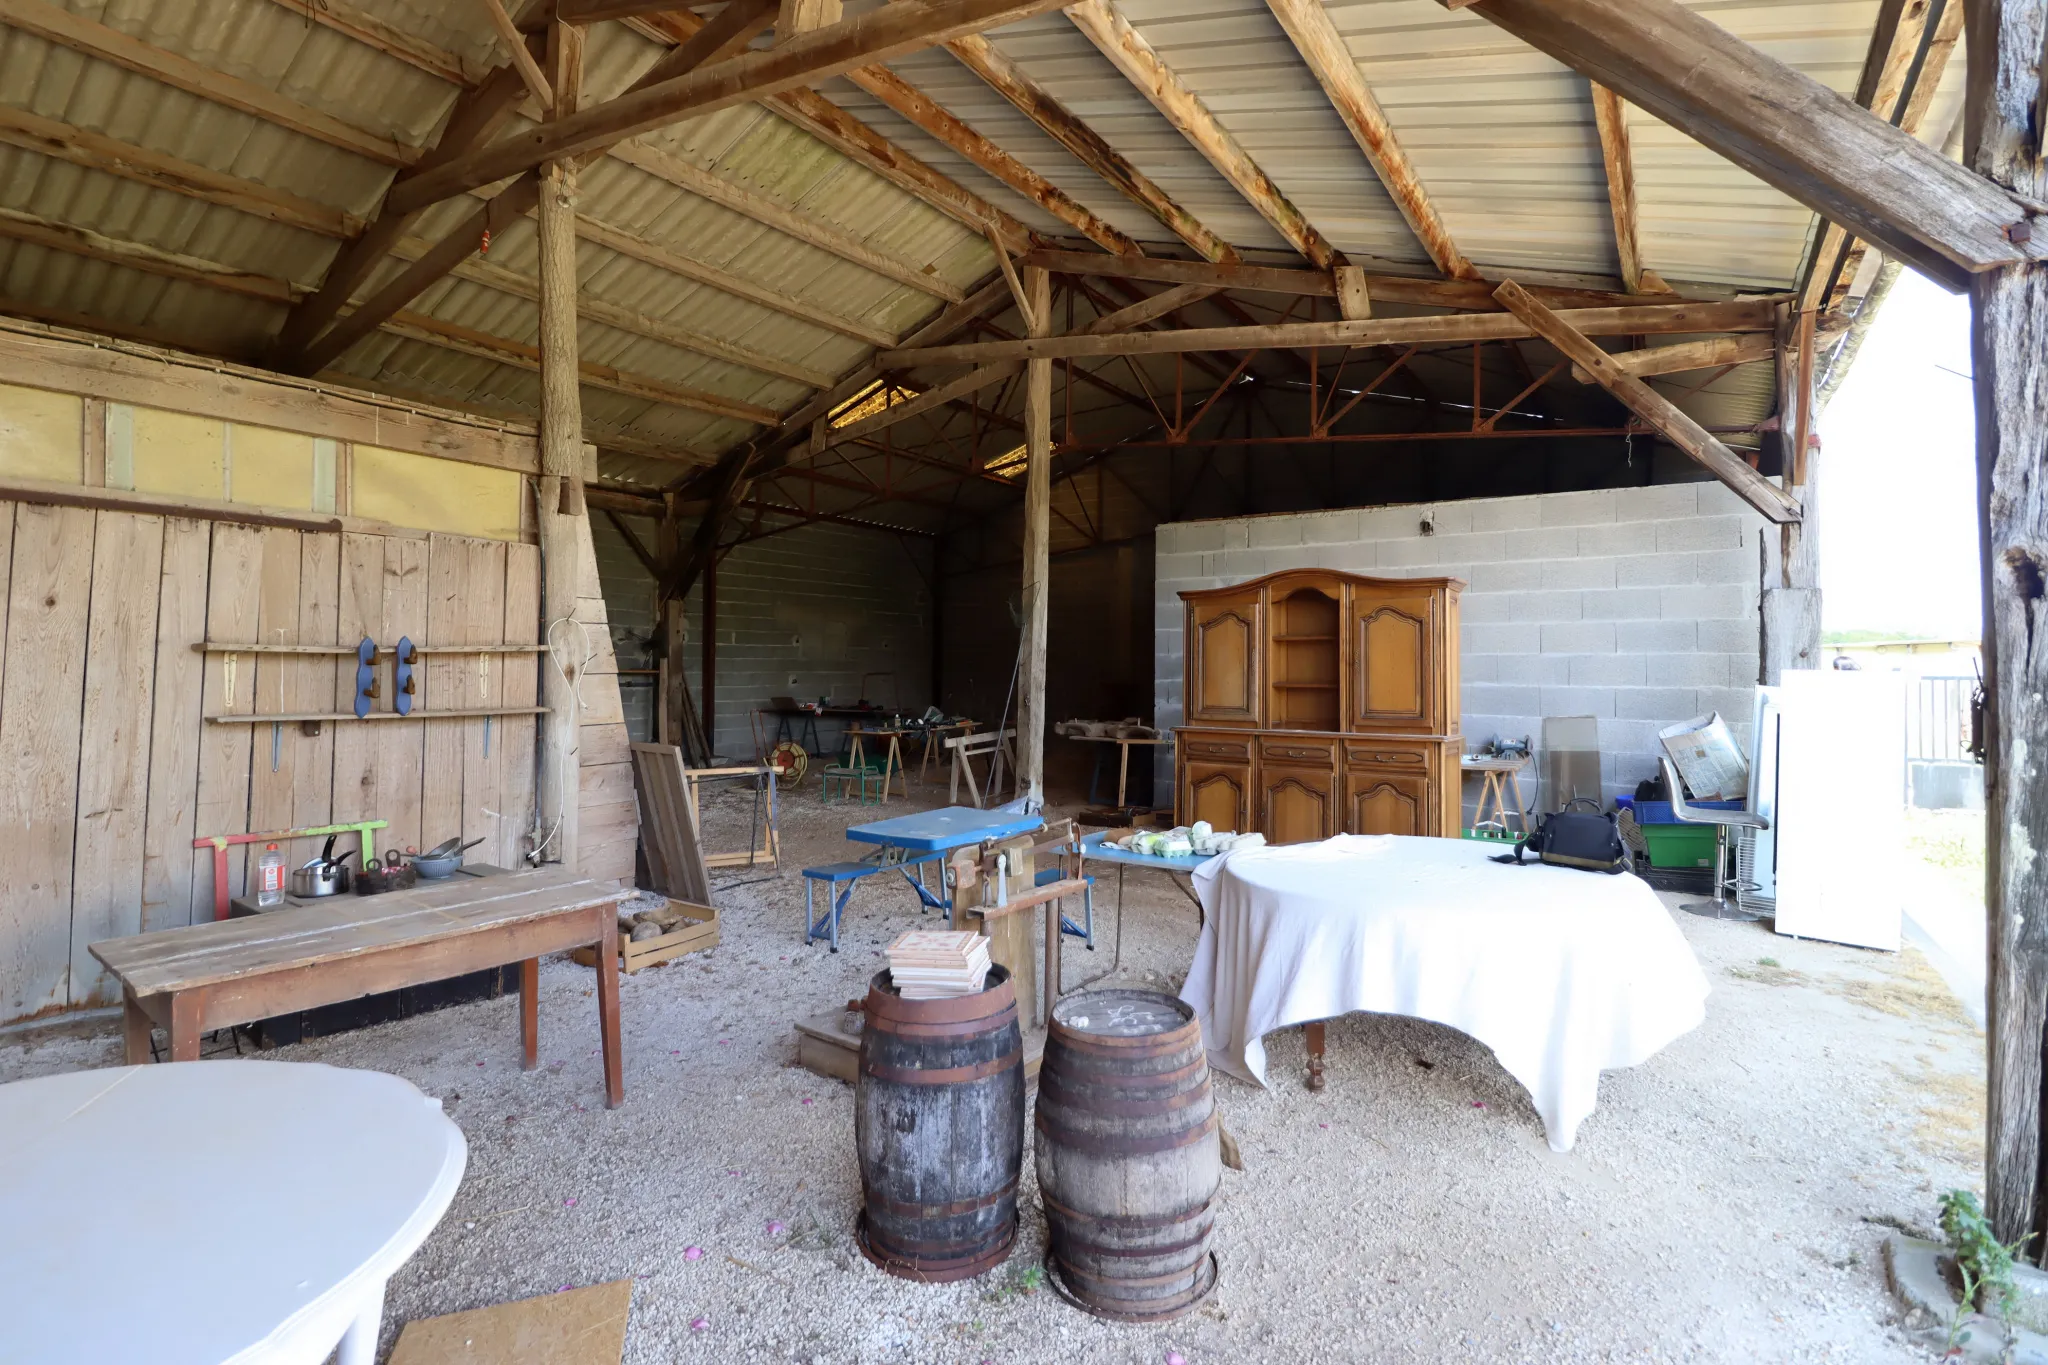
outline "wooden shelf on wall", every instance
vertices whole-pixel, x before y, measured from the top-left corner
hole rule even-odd
[[[212,714],[203,717],[207,722],[218,724],[273,724],[334,721],[394,721],[440,719],[447,720],[508,716],[549,714],[550,707],[488,708],[438,711],[416,710],[408,714],[386,711],[373,711],[359,718],[352,712],[295,713],[271,714],[249,713]]]
[[[239,644],[207,641],[192,645],[193,651],[211,654],[235,654],[244,653],[344,657],[354,657],[359,647],[293,644]],[[534,654],[549,652],[545,644],[489,644],[485,645],[415,646],[414,653],[419,656],[448,655]],[[376,651],[379,657],[396,654],[395,646],[382,646]]]

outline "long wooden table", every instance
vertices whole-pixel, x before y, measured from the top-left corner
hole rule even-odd
[[[543,955],[595,944],[599,957],[597,987],[607,1105],[615,1108],[623,1098],[615,903],[629,892],[610,881],[557,869],[487,878],[462,877],[369,897],[348,895],[255,916],[162,930],[91,944],[89,949],[123,984],[127,1062],[148,1062],[152,1024],[167,1029],[172,1061],[197,1060],[202,1035],[211,1030],[518,962],[520,966],[522,1062],[529,1071],[538,1064],[538,959]]]

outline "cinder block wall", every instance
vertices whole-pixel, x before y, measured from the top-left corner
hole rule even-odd
[[[872,700],[920,713],[931,701],[930,545],[922,539],[816,523],[739,546],[728,553],[718,569],[716,716],[708,727],[717,753],[745,762],[754,754],[750,712],[777,695],[854,701],[867,681]],[[646,647],[654,631],[654,581],[606,517],[591,519],[599,566],[620,668],[653,668],[656,660]],[[622,677],[621,693],[631,736],[651,739],[657,706],[652,677]],[[703,580],[686,600],[686,663],[692,696],[702,706]],[[657,526],[649,519],[628,516],[624,519],[646,546],[654,546]],[[835,722],[820,727],[827,745],[836,744],[840,726]]]
[[[926,576],[932,572],[931,546],[923,539],[826,524],[815,524],[739,546],[726,555],[718,570],[716,715],[710,740],[718,753],[745,762],[755,753],[749,712],[779,695],[851,701],[860,698],[865,677],[869,699],[917,714],[930,704],[931,608]],[[702,581],[687,600],[691,686],[701,706]],[[821,737],[828,747],[837,743],[838,723],[821,724]]]
[[[1454,576],[1469,583],[1461,599],[1462,729],[1468,751],[1495,735],[1541,739],[1544,716],[1598,717],[1604,786],[1611,797],[1654,773],[1658,729],[1707,711],[1720,711],[1745,747],[1758,664],[1761,519],[1719,483],[1683,484],[1160,525],[1157,531],[1155,708],[1161,726],[1182,722],[1182,590],[1216,587],[1295,567],[1323,567],[1380,576]],[[1426,513],[1435,534],[1420,531]]]

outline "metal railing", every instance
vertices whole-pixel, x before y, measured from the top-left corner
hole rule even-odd
[[[1915,680],[1907,693],[1907,757],[1909,761],[1933,762],[1971,762],[1968,746],[1970,729],[1970,701],[1977,679],[1965,676],[1924,676]]]

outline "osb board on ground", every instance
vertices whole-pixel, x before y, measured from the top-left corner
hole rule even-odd
[[[669,904],[684,911],[691,922],[673,932],[634,942],[627,934],[621,933],[619,959],[622,970],[629,973],[688,954],[716,947],[720,941],[718,913],[714,907],[699,905],[671,898]],[[572,950],[572,959],[582,965],[596,967],[598,958],[596,948],[586,947]]]
[[[821,1076],[856,1084],[858,1075],[860,1036],[841,1031],[844,1010],[796,1021],[799,1065]],[[1026,1082],[1035,1081],[1041,1065],[1046,1035],[1044,1030],[1028,1028],[1023,1033]]]
[[[622,1358],[631,1300],[632,1280],[621,1280],[407,1323],[386,1365],[617,1365]]]

